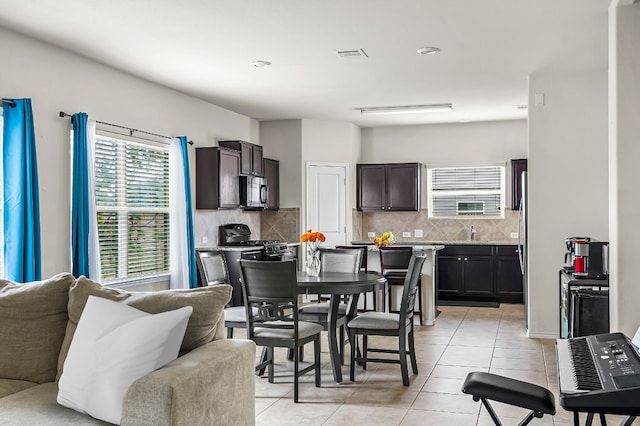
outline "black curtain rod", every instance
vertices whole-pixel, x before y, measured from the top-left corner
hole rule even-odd
[[[133,133],[136,132],[154,136],[163,138],[168,139],[173,139],[173,137],[163,135],[132,128],[120,125],[99,121],[95,120],[95,122],[101,124],[110,126],[123,129],[128,130],[131,136],[133,136]],[[58,116],[61,118],[69,117],[69,118],[73,119],[73,115],[60,111]],[[189,145],[193,145],[193,141],[189,140],[188,143]]]
[[[6,103],[7,104],[11,107],[13,108],[17,105],[15,101],[8,99],[3,98],[1,99],[2,103]]]

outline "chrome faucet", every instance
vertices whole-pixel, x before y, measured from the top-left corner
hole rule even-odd
[[[475,237],[476,231],[473,225],[471,227],[470,236],[470,240],[473,241],[475,240]]]

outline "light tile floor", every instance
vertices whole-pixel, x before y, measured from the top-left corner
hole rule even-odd
[[[333,381],[327,349],[326,336],[322,339],[322,387],[314,387],[312,372],[302,377],[300,387],[300,404],[293,403],[293,385],[292,362],[287,361],[285,351],[276,351],[275,383],[270,384],[265,377],[256,377],[256,425],[373,425],[475,425],[482,426],[494,424],[485,409],[469,395],[462,394],[460,390],[464,379],[469,371],[487,371],[530,382],[546,387],[556,394],[557,415],[532,420],[532,425],[572,425],[572,414],[559,407],[554,341],[526,338],[523,305],[502,305],[498,308],[442,307],[435,326],[416,326],[415,340],[419,374],[410,376],[410,386],[402,386],[399,364],[369,364],[367,372],[357,367],[355,382],[350,382],[348,362],[343,367],[344,382],[338,385]],[[519,423],[527,411],[494,402],[494,408],[505,425]],[[397,347],[396,338],[370,338],[370,346]],[[312,359],[312,345],[307,345],[305,360]],[[607,416],[608,424],[618,424],[620,417]]]

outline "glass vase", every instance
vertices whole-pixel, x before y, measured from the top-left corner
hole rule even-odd
[[[320,254],[319,250],[309,250],[307,254],[306,264],[305,266],[307,275],[314,276],[318,276],[320,272],[321,267]]]

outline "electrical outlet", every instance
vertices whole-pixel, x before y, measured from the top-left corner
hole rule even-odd
[[[515,239],[519,238],[518,237],[518,233],[516,232],[511,232],[510,234],[510,238]]]
[[[202,244],[207,244],[208,242],[208,238],[205,236],[203,236],[202,239]]]
[[[367,235],[370,238],[374,238],[375,236],[375,232],[368,232]]]
[[[421,229],[417,229],[415,230],[414,231],[414,237],[419,238],[423,238],[423,230]]]
[[[403,238],[407,238],[411,237],[411,233],[409,232],[402,232],[402,236]]]

